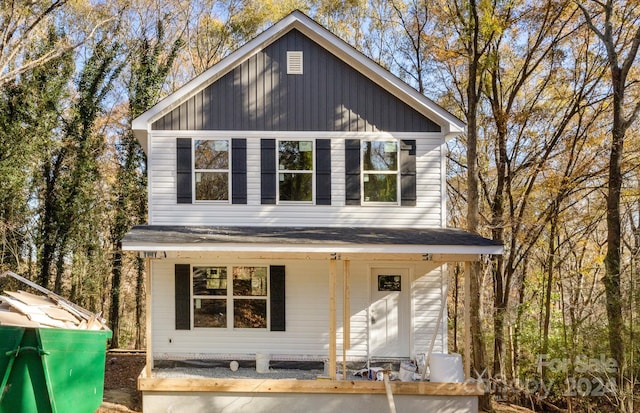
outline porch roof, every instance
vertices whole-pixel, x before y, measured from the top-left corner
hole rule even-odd
[[[503,245],[495,241],[462,230],[449,228],[396,228],[364,227],[296,227],[216,226],[166,226],[143,225],[133,227],[122,240],[123,250],[138,251],[166,251],[267,252],[380,253],[435,254],[502,254]]]

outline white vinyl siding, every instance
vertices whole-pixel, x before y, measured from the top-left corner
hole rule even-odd
[[[164,259],[152,261],[152,349],[155,359],[222,357],[251,358],[256,353],[268,353],[274,359],[301,359],[308,358],[322,360],[328,358],[328,346],[329,260],[310,262],[304,260],[251,262],[263,265],[286,265],[286,331],[279,332],[245,329],[207,329],[175,330],[174,321],[174,268],[177,261]],[[412,354],[426,352],[434,330],[441,299],[441,269],[431,262],[406,265],[412,275],[411,296],[411,318]],[[347,359],[364,360],[368,355],[368,317],[370,274],[372,263],[351,261],[351,309],[351,349],[347,351]],[[342,356],[342,264],[338,266],[337,310],[338,356]],[[196,266],[215,265],[222,257],[204,258],[178,261],[182,263]],[[433,351],[446,350],[446,335],[440,334]],[[241,259],[224,258],[225,263],[231,265],[247,263]],[[440,328],[442,332],[448,316],[444,312]],[[384,266],[384,263],[375,262],[376,267]]]
[[[169,136],[164,132],[153,136],[149,141],[149,225],[250,225],[313,226],[400,227],[404,226],[419,227],[441,227],[443,223],[443,156],[442,148],[444,141],[442,134],[434,133],[404,135],[400,138],[417,139],[416,167],[417,171],[416,206],[391,206],[385,205],[345,206],[344,138],[331,136],[332,189],[330,205],[297,205],[293,204],[273,205],[261,205],[260,194],[260,137],[247,136],[247,205],[176,204],[176,136]],[[318,138],[327,138],[318,133]],[[240,133],[232,137],[243,137]],[[200,132],[198,137],[206,137]]]
[[[287,309],[286,332],[274,332],[263,329],[258,330],[246,329],[206,329],[176,330],[173,321],[175,317],[174,292],[174,265],[177,261],[169,260],[153,261],[152,292],[152,347],[155,357],[189,357],[189,355],[220,355],[231,354],[236,355],[262,353],[277,355],[314,355],[321,359],[327,355],[326,336],[328,329],[327,315],[328,293],[328,262],[324,261],[327,272],[322,271],[321,265],[310,267],[306,261],[276,262],[265,261],[261,262],[252,261],[252,264],[277,265],[286,265],[286,303]],[[183,261],[179,262],[194,265],[214,265],[220,260],[213,258]],[[229,265],[244,265],[247,261],[226,259],[223,261]]]
[[[434,331],[438,330],[435,337],[433,353],[447,353],[447,316],[446,285],[446,265],[435,267],[431,265],[423,268],[414,279],[411,286],[412,316],[413,321],[412,326],[412,358],[418,353],[427,353],[434,338]],[[444,306],[440,324],[436,325],[440,309],[440,305]]]

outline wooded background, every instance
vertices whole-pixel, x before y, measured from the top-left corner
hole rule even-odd
[[[640,121],[640,4],[635,0],[345,0],[45,1],[2,1],[0,22],[0,270],[13,270],[89,309],[104,314],[114,331],[111,346],[144,348],[144,262],[135,255],[121,252],[121,239],[132,225],[146,222],[146,159],[130,129],[130,120],[295,9],[303,11],[344,40],[466,122],[469,133],[448,142],[448,223],[505,243],[505,255],[473,265],[467,275],[460,266],[451,266],[449,311],[451,351],[462,351],[462,279],[470,276],[474,370],[506,390],[525,388],[527,397],[538,397],[539,404],[562,399],[571,388],[580,395],[592,396],[600,380],[614,380],[616,391],[577,400],[578,404],[607,404],[621,411],[633,411],[633,390],[640,375],[640,288]],[[584,374],[580,360],[614,358],[617,370],[609,373],[592,363]],[[548,398],[529,384],[556,383]],[[574,378],[588,377],[589,388],[577,386]],[[4,280],[0,288],[16,287]]]

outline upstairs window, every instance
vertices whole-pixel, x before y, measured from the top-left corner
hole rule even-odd
[[[282,140],[278,142],[278,201],[313,202],[314,145],[312,140]]]
[[[361,148],[362,170],[362,181],[363,199],[364,203],[375,203],[398,204],[399,194],[399,149],[397,141],[376,141],[362,141]]]
[[[229,201],[229,176],[230,168],[229,141],[224,139],[194,140],[194,153],[195,201]]]

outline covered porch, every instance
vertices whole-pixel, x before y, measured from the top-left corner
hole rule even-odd
[[[441,353],[446,350],[446,314],[446,285],[435,285],[432,273],[448,262],[473,262],[486,255],[502,253],[502,246],[484,238],[458,230],[442,229],[336,228],[167,227],[144,226],[134,228],[124,240],[125,249],[139,251],[146,258],[149,277],[147,293],[147,364],[138,381],[138,387],[143,392],[144,412],[167,411],[195,411],[226,406],[231,412],[249,408],[263,412],[282,407],[288,411],[389,411],[392,402],[399,411],[422,411],[426,408],[446,412],[477,412],[477,396],[484,392],[483,387],[471,382],[443,383],[417,380],[389,382],[354,378],[349,372],[355,363],[382,361],[396,362],[413,359],[417,353],[431,353],[436,335],[440,334]],[[179,354],[166,351],[166,339],[153,332],[154,300],[161,299],[151,278],[160,271],[161,262],[274,262],[286,264],[293,274],[296,268],[309,268],[317,278],[322,278],[327,290],[309,291],[309,306],[322,311],[326,329],[321,337],[326,353],[303,354],[299,351],[287,352],[288,336],[282,334],[281,351],[270,356],[275,360],[324,360],[324,371],[314,379],[272,378],[267,375],[245,378],[193,375],[188,377],[172,376],[170,369],[159,373],[158,361],[173,358],[219,359],[229,362],[238,358],[250,359],[257,354],[232,348],[224,353],[216,351]],[[393,346],[401,347],[408,343],[407,350],[397,352],[371,340],[376,319],[371,312],[375,298],[376,282],[381,290],[408,290],[411,328],[402,330],[407,337],[393,342]],[[427,311],[420,315],[414,307],[421,305],[420,288],[432,288],[439,311]],[[436,327],[421,341],[412,324],[425,313]],[[410,285],[395,285],[389,275],[400,274],[404,268]],[[369,301],[363,302],[363,286],[367,286]],[[323,305],[319,309],[314,295],[322,295]],[[469,363],[465,360],[465,375],[469,377]],[[290,298],[298,289],[294,286],[287,294]]]

